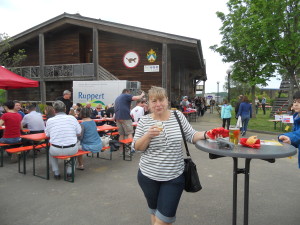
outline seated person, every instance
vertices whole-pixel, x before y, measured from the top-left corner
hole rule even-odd
[[[41,113],[36,112],[36,106],[37,105],[33,104],[28,107],[28,111],[29,113],[25,115],[21,123],[23,127],[27,127],[30,131],[31,134],[39,133],[43,133],[45,129],[45,123],[41,114]]]
[[[115,112],[114,111],[114,103],[112,104],[107,106],[106,113],[107,117],[105,118],[108,120],[107,123],[109,125],[116,126],[116,123],[114,117]]]
[[[9,144],[18,143],[21,141],[20,134],[21,136],[21,125],[22,117],[19,113],[14,110],[15,103],[12,101],[8,101],[4,103],[4,110],[7,112],[2,115],[2,116],[0,120],[0,126],[5,125],[3,136],[0,140],[0,143],[5,143]]]
[[[82,108],[80,112],[80,116],[82,119],[82,123],[80,124],[82,128],[82,130],[80,138],[81,149],[85,151],[90,151],[93,153],[97,153],[101,151],[102,147],[102,142],[100,137],[98,134],[96,124],[90,117],[90,110],[86,108]],[[84,169],[83,160],[83,156],[81,155],[77,157],[78,159],[78,165],[77,169],[83,170]]]
[[[105,110],[102,110],[102,106],[101,104],[97,104],[96,108],[95,109],[92,113],[90,117],[92,118],[90,119],[97,119],[106,118],[106,115]],[[103,122],[98,122],[96,123],[98,127],[99,126],[104,125],[105,123],[105,121],[101,121]]]
[[[5,129],[4,129],[2,138],[0,138],[0,143],[12,144],[21,142],[21,137],[20,139],[21,133],[21,126],[22,116],[18,112],[14,110],[15,104],[13,101],[8,101],[4,103],[4,109],[6,112],[1,117],[0,122],[0,126],[5,125]],[[12,154],[11,157],[11,161],[16,163],[17,159],[17,154]]]
[[[72,155],[78,152],[79,145],[77,143],[77,138],[81,133],[81,127],[77,120],[74,116],[68,115],[66,113],[66,106],[63,102],[58,100],[53,103],[53,107],[57,116],[47,119],[45,131],[47,137],[49,137],[50,148],[49,153],[50,155],[50,160],[54,174],[54,179],[60,179],[60,173],[58,165],[58,159],[51,156],[68,155]],[[71,178],[72,169],[69,165],[67,168],[67,179]]]
[[[55,112],[53,106],[48,106],[48,104],[45,108],[44,112],[46,116],[46,120],[47,119],[51,118],[55,116]]]

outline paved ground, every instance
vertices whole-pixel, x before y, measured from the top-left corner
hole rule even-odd
[[[0,225],[90,225],[94,224],[105,225],[148,225],[150,222],[145,200],[136,180],[138,164],[140,154],[136,154],[132,162],[124,161],[119,156],[119,152],[114,152],[112,161],[94,158],[85,158],[86,171],[76,171],[75,183],[68,183],[62,180],[57,181],[52,178],[48,181],[32,176],[32,158],[30,154],[28,161],[28,175],[17,174],[17,164],[10,164],[6,155],[4,167],[0,169]],[[300,196],[299,192],[300,182],[300,172],[297,166],[297,160],[295,156],[291,159],[287,158],[277,160],[274,164],[259,160],[251,160],[250,189],[249,225],[298,225],[300,220]],[[192,157],[197,164],[203,188],[200,192],[192,194],[187,192],[183,194],[178,210],[176,224],[185,225],[230,225],[232,213],[232,158],[225,158],[210,160],[207,154],[196,149],[193,145],[189,145]],[[205,130],[221,126],[221,121],[216,115],[208,113],[192,124],[196,130]],[[238,224],[242,224],[243,209],[243,176],[239,175],[238,184]],[[38,168],[40,173],[44,172],[42,169],[46,154],[40,153],[37,159],[40,164]],[[264,139],[276,138],[275,134],[259,134],[259,138]],[[248,132],[247,137],[256,133]]]

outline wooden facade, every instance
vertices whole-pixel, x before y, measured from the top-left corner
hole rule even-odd
[[[183,95],[193,96],[195,94],[196,82],[200,80],[204,81],[207,79],[200,41],[195,39],[119,24],[104,21],[65,13],[28,30],[12,38],[12,46],[16,49],[25,49],[27,57],[19,71],[28,72],[20,75],[40,81],[41,87],[28,89],[12,90],[8,92],[9,99],[40,101],[53,101],[66,89],[72,90],[72,80],[99,80],[104,79],[101,73],[105,73],[113,78],[122,80],[141,81],[141,89],[146,91],[152,86],[161,86],[167,89],[169,96],[171,100]],[[133,51],[137,53],[140,59],[139,64],[133,68],[126,67],[123,62],[124,54],[129,51]],[[92,74],[84,74],[79,75],[70,71],[72,67],[89,64]],[[159,65],[159,72],[144,72],[144,66]],[[147,53],[151,50],[155,51],[157,57],[155,62],[148,62]],[[47,69],[51,65],[52,73]],[[29,74],[28,70],[36,72]],[[26,67],[36,67],[35,70],[31,68]]]

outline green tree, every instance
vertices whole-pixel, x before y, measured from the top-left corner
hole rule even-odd
[[[10,39],[7,34],[3,33],[0,33],[0,65],[3,66],[8,67],[12,67],[19,66],[21,63],[26,58],[25,51],[26,50],[22,49],[13,50],[10,43]]]
[[[217,15],[221,20],[223,24],[220,29],[222,36],[221,46],[216,45],[209,47],[223,56],[223,62],[233,62],[231,79],[247,85],[251,87],[251,96],[253,108],[253,112],[255,112],[254,108],[255,106],[254,102],[256,85],[266,86],[267,82],[273,75],[275,68],[274,64],[270,62],[269,58],[270,56],[270,49],[266,47],[265,40],[262,38],[263,34],[261,30],[262,25],[260,22],[260,16],[250,7],[251,1],[241,0],[230,0],[227,4],[229,11],[227,15],[221,12],[217,12]]]
[[[7,34],[3,33],[0,33],[0,66],[8,67],[12,67],[19,66],[24,59],[26,58],[25,51],[26,50],[22,49],[13,50],[10,43],[10,39]],[[0,90],[0,102],[4,102],[5,101],[6,91],[4,90]]]
[[[253,0],[251,3],[251,7],[259,16],[261,18],[263,37],[267,46],[272,54],[272,62],[276,64],[278,72],[291,82],[291,88],[289,92],[289,99],[291,104],[293,94],[295,90],[294,87],[299,87],[296,77],[299,76],[300,68],[300,0],[275,0],[271,1],[265,0]]]

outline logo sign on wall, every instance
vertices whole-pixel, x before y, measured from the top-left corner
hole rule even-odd
[[[150,63],[155,62],[157,58],[156,52],[152,49],[147,53],[147,58]]]
[[[136,52],[132,51],[127,51],[129,52],[126,52],[123,58],[123,62],[126,67],[129,68],[135,68],[138,64],[140,60],[139,56]]]

